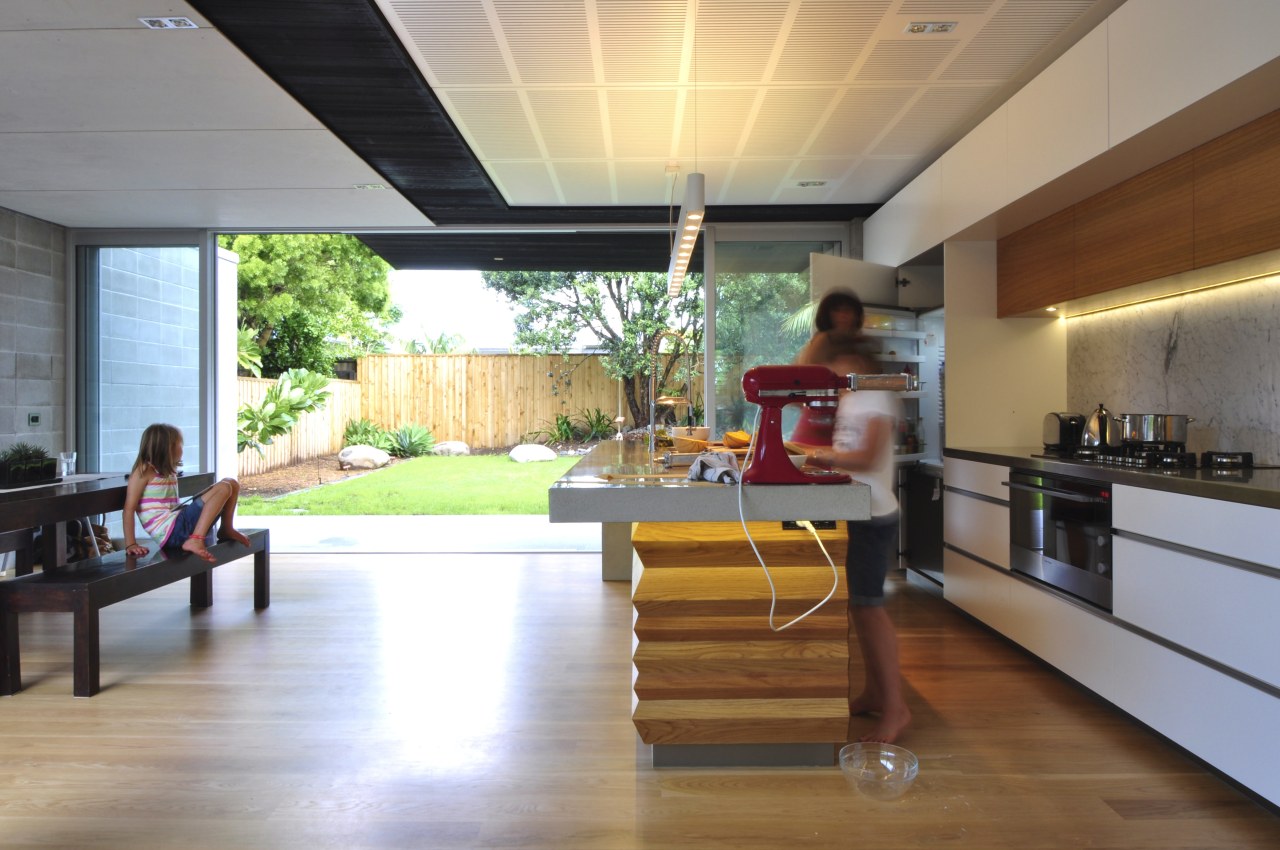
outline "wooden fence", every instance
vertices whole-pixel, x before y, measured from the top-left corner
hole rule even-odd
[[[322,455],[335,453],[341,449],[343,434],[347,421],[360,418],[362,389],[356,381],[331,380],[327,388],[332,393],[323,409],[302,415],[290,433],[273,441],[272,445],[264,446],[262,455],[250,447],[238,455],[238,475],[243,477],[298,463]],[[277,382],[273,379],[261,379],[241,377],[238,381],[238,408],[248,404],[259,405],[268,389]]]
[[[626,411],[620,383],[606,376],[598,355],[547,356],[533,355],[430,355],[390,354],[365,356],[358,363],[358,381],[331,380],[329,388],[334,394],[322,410],[303,415],[293,431],[264,448],[263,457],[251,448],[239,454],[239,476],[248,476],[339,451],[344,429],[350,420],[366,418],[389,430],[414,423],[430,429],[437,442],[459,439],[478,449],[517,445],[531,432],[548,427],[559,413],[576,418],[583,411],[599,408],[613,417]],[[274,380],[239,378],[239,405],[259,403]]]
[[[584,410],[602,409],[612,418],[625,410],[620,384],[606,375],[598,355],[431,355],[387,354],[366,356],[358,364],[363,416],[388,429],[416,423],[431,430],[437,442],[459,439],[474,447],[492,448],[518,444],[528,433],[549,426],[559,413],[575,417]]]

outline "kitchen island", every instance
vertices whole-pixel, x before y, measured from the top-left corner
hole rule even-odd
[[[832,485],[753,485],[740,488],[721,484],[685,480],[686,469],[666,467],[653,461],[644,444],[632,441],[607,441],[598,444],[549,489],[549,521],[602,523],[602,579],[607,580],[633,580],[631,525],[638,522],[736,522],[742,517],[748,521],[865,519],[870,517],[869,488],[859,483]]]
[[[1044,457],[1040,447],[984,448],[948,448],[945,453],[945,501],[944,598],[1267,800],[1280,805],[1280,741],[1274,730],[1280,715],[1280,657],[1273,651],[1280,634],[1274,612],[1280,608],[1280,469],[1127,469]],[[1111,500],[1112,606],[1107,610],[1011,569],[1010,470],[1027,470],[1105,484]]]
[[[817,532],[835,568],[807,530],[783,528],[782,520],[844,520],[870,517],[869,489],[862,484],[733,486],[684,480],[684,471],[653,463],[644,444],[615,441],[598,445],[549,489],[550,521],[602,523],[602,577],[630,581],[634,607],[634,724],[642,741],[651,746],[655,766],[831,764],[848,734],[848,632],[843,565],[846,537],[842,523]],[[827,602],[792,628],[774,630],[828,597]],[[760,567],[755,549],[770,569],[770,576]]]

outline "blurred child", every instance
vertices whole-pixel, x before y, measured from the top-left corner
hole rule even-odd
[[[840,469],[870,487],[871,519],[847,522],[849,542],[846,561],[850,614],[863,656],[866,679],[862,692],[850,702],[851,715],[878,714],[877,725],[859,740],[892,743],[908,726],[912,717],[903,696],[896,632],[884,606],[884,584],[887,572],[897,553],[899,518],[895,484],[894,435],[902,414],[898,394],[887,391],[844,392],[837,408],[831,448],[815,447],[806,450],[809,460],[817,466]],[[828,366],[838,374],[876,374],[881,371],[871,352],[875,350],[871,341],[857,334],[833,330],[815,337],[811,362]]]
[[[177,427],[165,424],[154,424],[147,427],[142,436],[138,456],[129,475],[123,512],[124,537],[128,554],[140,557],[149,550],[135,541],[135,515],[148,533],[161,547],[178,547],[212,563],[216,559],[207,551],[206,540],[220,518],[222,524],[217,540],[232,540],[247,546],[250,540],[232,526],[239,493],[239,482],[232,478],[222,479],[185,503],[179,503],[177,470],[183,455],[183,435]]]

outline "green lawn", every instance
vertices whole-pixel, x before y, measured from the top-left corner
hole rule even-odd
[[[549,486],[577,462],[580,457],[560,457],[550,462],[515,463],[505,455],[445,457],[426,456],[405,461],[360,477],[272,499],[245,495],[239,502],[238,514],[254,516],[296,515],[448,515],[547,514]]]

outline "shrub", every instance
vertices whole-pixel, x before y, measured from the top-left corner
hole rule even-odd
[[[582,434],[582,439],[586,440],[597,439],[606,439],[614,434],[613,421],[609,414],[598,408],[589,410],[584,409],[579,415]]]
[[[274,438],[289,433],[300,414],[320,409],[331,394],[327,389],[329,378],[303,369],[290,369],[279,376],[276,384],[269,388],[260,406],[246,405],[238,411],[237,451],[241,452],[250,446],[262,454],[262,446],[270,445]]]
[[[391,447],[388,451],[394,456],[404,458],[422,456],[430,453],[434,447],[435,443],[433,434],[426,428],[415,424],[407,424],[389,434]]]
[[[567,414],[557,414],[553,423],[547,423],[542,427],[531,432],[525,436],[526,440],[535,441],[541,439],[546,442],[574,442],[582,439],[582,432],[580,428]]]
[[[343,442],[344,447],[354,445],[368,445],[386,451],[391,452],[393,445],[391,436],[385,429],[371,421],[363,418],[358,420],[350,420],[344,429]]]

